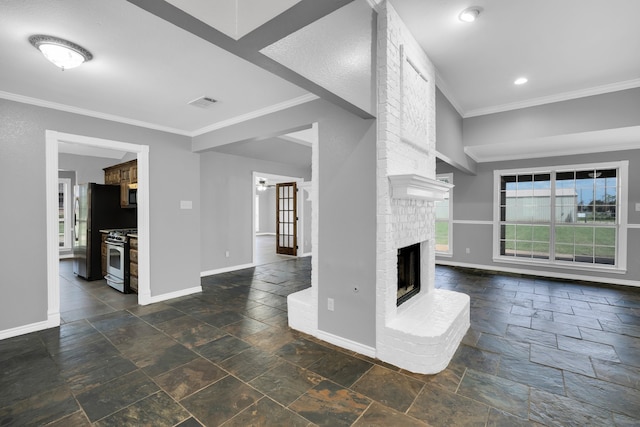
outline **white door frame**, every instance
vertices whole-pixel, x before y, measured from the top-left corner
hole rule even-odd
[[[300,185],[304,182],[304,178],[288,176],[256,171],[252,171],[252,229],[252,264],[256,266],[256,237],[255,216],[256,212],[255,205],[255,197],[258,193],[255,184],[258,177],[263,177],[270,179],[274,182],[296,182],[298,188],[300,189]],[[298,232],[297,236],[299,240],[304,237],[302,227],[303,215],[300,204],[303,199],[298,196],[298,222]],[[297,255],[299,258],[300,254]]]
[[[138,178],[137,209],[139,256],[138,264],[139,283],[138,304],[145,305],[151,303],[149,244],[149,150],[148,145],[142,145],[64,133],[46,129],[45,137],[46,151],[46,195],[47,261],[48,315],[47,322],[48,327],[60,326],[60,289],[59,266],[58,235],[57,227],[58,219],[57,206],[58,168],[59,142],[88,145],[94,147],[137,153]]]

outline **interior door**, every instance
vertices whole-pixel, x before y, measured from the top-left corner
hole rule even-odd
[[[297,255],[297,189],[295,181],[290,183],[284,183],[276,184],[276,243],[277,247],[275,251],[279,254],[290,255]]]

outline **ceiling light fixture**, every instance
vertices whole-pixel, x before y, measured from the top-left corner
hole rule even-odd
[[[472,6],[462,11],[458,16],[461,21],[466,22],[468,23],[473,22],[477,19],[481,11],[481,8],[476,6]]]
[[[77,67],[83,63],[91,60],[93,56],[89,51],[78,45],[69,41],[55,37],[46,35],[34,35],[29,38],[29,42],[35,47],[51,62],[63,70]]]
[[[528,79],[525,77],[519,77],[521,78],[517,78],[514,82],[515,85],[522,85],[528,82]]]

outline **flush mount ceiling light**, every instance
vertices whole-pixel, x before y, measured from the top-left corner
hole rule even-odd
[[[69,41],[55,37],[46,35],[34,35],[29,38],[30,43],[35,47],[51,62],[63,70],[77,67],[83,63],[91,60],[93,56],[89,51],[78,45]]]
[[[468,23],[473,22],[477,19],[481,11],[481,8],[476,6],[472,6],[462,11],[458,16],[461,21],[466,22]]]
[[[528,79],[525,77],[518,77],[514,82],[515,85],[522,85],[528,82]]]

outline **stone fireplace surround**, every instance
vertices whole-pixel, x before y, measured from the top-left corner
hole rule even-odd
[[[413,372],[431,374],[439,372],[447,366],[470,325],[470,299],[466,294],[435,288],[434,227],[428,227],[429,239],[420,242],[421,283],[420,292],[399,306],[392,303],[392,298],[397,290],[397,277],[393,279],[393,257],[386,260],[388,267],[386,274],[387,279],[379,286],[377,297],[381,303],[378,310],[376,358]],[[400,211],[410,211],[419,206],[428,211],[435,201],[442,200],[446,194],[453,186],[449,184],[415,174],[389,175],[391,203]],[[405,245],[392,239],[398,247]]]
[[[377,74],[378,86],[377,101],[376,182],[377,202],[375,312],[375,347],[364,345],[318,330],[318,279],[312,274],[312,287],[288,296],[289,325],[293,328],[416,373],[433,374],[445,369],[470,325],[470,301],[468,295],[435,288],[435,214],[434,201],[442,199],[451,186],[435,180],[435,69],[390,4],[384,0],[378,7]],[[397,307],[397,249],[420,242],[420,263],[421,285],[420,292]],[[312,192],[312,205],[317,207],[318,183],[314,177]],[[318,233],[316,220],[313,232],[315,238]],[[315,239],[313,255],[318,254]]]

